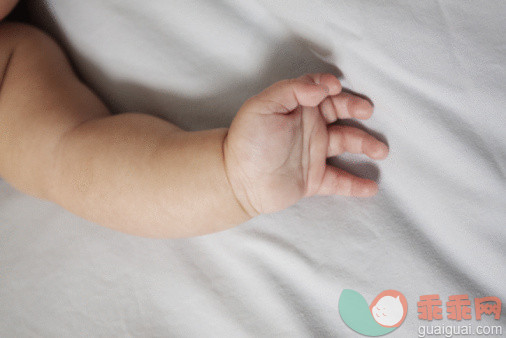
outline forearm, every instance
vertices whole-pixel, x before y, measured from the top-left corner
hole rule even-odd
[[[56,154],[58,173],[58,184],[49,198],[73,212],[97,223],[117,230],[141,236],[156,237],[183,237],[205,234],[226,229],[246,221],[248,217],[237,201],[228,182],[224,167],[222,146],[227,129],[220,129],[196,132],[185,132],[158,118],[142,114],[129,113],[92,120],[84,123],[65,135],[60,141]]]

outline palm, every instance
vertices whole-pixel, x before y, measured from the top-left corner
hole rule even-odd
[[[233,146],[233,151],[239,165],[235,170],[239,171],[241,176],[248,178],[246,190],[250,191],[249,198],[257,211],[262,212],[270,212],[283,209],[293,204],[309,192],[308,187],[319,185],[323,176],[328,139],[325,122],[315,107],[303,107],[297,109],[289,115],[265,115],[248,123],[249,127],[241,132],[242,137]]]
[[[280,104],[275,100],[258,97],[251,100],[241,108],[231,127],[225,143],[225,158],[230,181],[234,189],[239,196],[242,204],[246,204],[253,209],[252,213],[267,213],[281,210],[297,202],[302,197],[324,192],[327,187],[322,187],[325,183],[329,166],[326,166],[326,159],[329,155],[329,145],[332,140],[327,123],[330,122],[325,110],[327,106],[323,104],[312,106],[297,105],[294,109],[287,108],[284,103]],[[260,100],[260,111],[256,111],[254,100]],[[265,110],[274,113],[262,113]]]

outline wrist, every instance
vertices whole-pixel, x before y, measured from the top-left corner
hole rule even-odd
[[[227,140],[228,128],[223,128],[221,129],[215,129],[216,132],[221,135],[220,150],[219,154],[220,160],[220,168],[223,175],[223,181],[226,188],[225,194],[231,208],[230,213],[231,222],[232,221],[238,224],[243,223],[247,221],[256,215],[249,212],[247,208],[243,204],[238,197],[236,192],[230,180],[230,177],[225,156],[226,138]]]
[[[254,208],[249,198],[248,199],[247,188],[240,182],[244,182],[245,180],[241,180],[240,170],[236,169],[240,167],[234,159],[238,156],[234,156],[233,152],[230,146],[228,136],[228,132],[223,142],[223,151],[225,172],[227,177],[230,188],[234,194],[235,198],[243,211],[248,217],[252,218],[260,215],[260,212]]]

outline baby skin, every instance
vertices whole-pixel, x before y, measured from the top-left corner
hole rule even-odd
[[[367,100],[342,91],[340,81],[332,74],[312,74],[275,83],[243,104],[229,128],[190,132],[181,129],[167,121],[150,115],[133,112],[112,115],[98,97],[77,78],[64,54],[54,41],[35,28],[22,24],[2,22],[0,26],[0,176],[19,190],[30,195],[55,202],[73,213],[98,224],[137,236],[167,238],[196,236],[228,229],[260,214],[279,211],[292,205],[302,198],[317,195],[373,196],[377,191],[377,184],[373,181],[357,177],[326,163],[327,158],[347,152],[364,154],[373,159],[384,159],[389,152],[386,145],[360,129],[332,123],[340,119],[368,119],[374,110]],[[0,20],[16,1],[0,1]]]

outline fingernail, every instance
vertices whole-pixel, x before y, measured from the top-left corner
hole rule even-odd
[[[372,184],[374,185],[369,185],[362,188],[361,195],[361,197],[371,197],[377,194],[379,189],[377,184]]]
[[[383,159],[387,157],[389,150],[388,146],[386,144],[382,143],[379,143],[375,145],[373,152],[373,157],[376,159]]]

